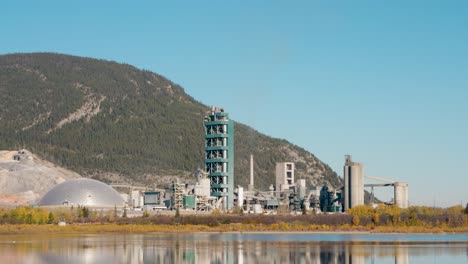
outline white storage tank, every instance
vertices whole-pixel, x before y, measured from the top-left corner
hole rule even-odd
[[[210,179],[206,178],[200,179],[200,182],[195,185],[195,195],[200,196],[209,197],[210,195]]]
[[[244,199],[244,192],[243,187],[238,187],[238,192],[237,190],[238,196],[237,200],[238,202],[238,206],[242,209],[243,209]]]
[[[259,214],[263,213],[263,210],[261,204],[254,204],[253,207],[253,211],[255,214]]]
[[[141,207],[140,202],[140,191],[136,190],[132,190],[134,191],[131,191],[131,203],[130,203],[133,208],[136,208]]]

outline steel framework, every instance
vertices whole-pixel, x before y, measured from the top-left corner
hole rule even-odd
[[[205,171],[207,172],[210,179],[210,195],[216,197],[223,206],[221,209],[229,210],[233,207],[234,193],[233,191],[234,187],[234,125],[232,120],[229,120],[228,115],[223,109],[212,107],[210,112],[205,117],[204,125],[205,129]]]

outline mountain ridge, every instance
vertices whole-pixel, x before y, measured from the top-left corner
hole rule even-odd
[[[19,53],[0,56],[0,101],[4,106],[0,111],[0,149],[28,148],[41,157],[86,176],[109,182],[124,181],[133,183],[158,184],[170,181],[174,177],[190,178],[196,167],[203,165],[203,117],[209,108],[188,95],[181,86],[156,73],[116,62],[54,53]],[[316,185],[328,184],[335,188],[342,186],[342,180],[331,168],[306,150],[285,140],[269,137],[248,126],[235,122],[235,169],[236,185],[248,186],[249,153],[255,155],[255,186],[265,190],[274,180],[275,162],[296,161],[296,179],[305,178],[309,184]]]

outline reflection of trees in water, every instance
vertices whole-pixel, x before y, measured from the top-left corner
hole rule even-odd
[[[408,263],[408,256],[423,256],[446,255],[463,257],[468,256],[468,248],[466,244],[405,243],[373,242],[320,242],[306,241],[302,242],[292,241],[263,241],[247,240],[241,235],[234,235],[230,238],[222,237],[216,234],[195,234],[193,235],[153,235],[101,236],[72,237],[69,239],[62,237],[38,240],[30,239],[25,242],[18,241],[14,244],[6,244],[0,248],[0,263],[12,263],[1,256],[8,256],[17,262],[42,263],[183,263],[263,263],[271,264],[280,263],[309,263],[358,264],[366,262],[375,263],[385,259],[390,263],[403,264]]]

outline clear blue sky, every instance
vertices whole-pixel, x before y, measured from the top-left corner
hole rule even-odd
[[[468,1],[332,1],[241,1],[170,1],[42,1],[8,1],[0,5],[0,53],[48,51],[113,60],[130,64],[162,74],[185,88],[186,92],[205,104],[224,107],[235,120],[245,123],[268,135],[286,139],[314,153],[341,175],[345,154],[352,154],[355,160],[364,162],[366,174],[408,182],[410,186],[410,203],[444,206],[468,202]],[[384,199],[391,191],[381,191]]]

